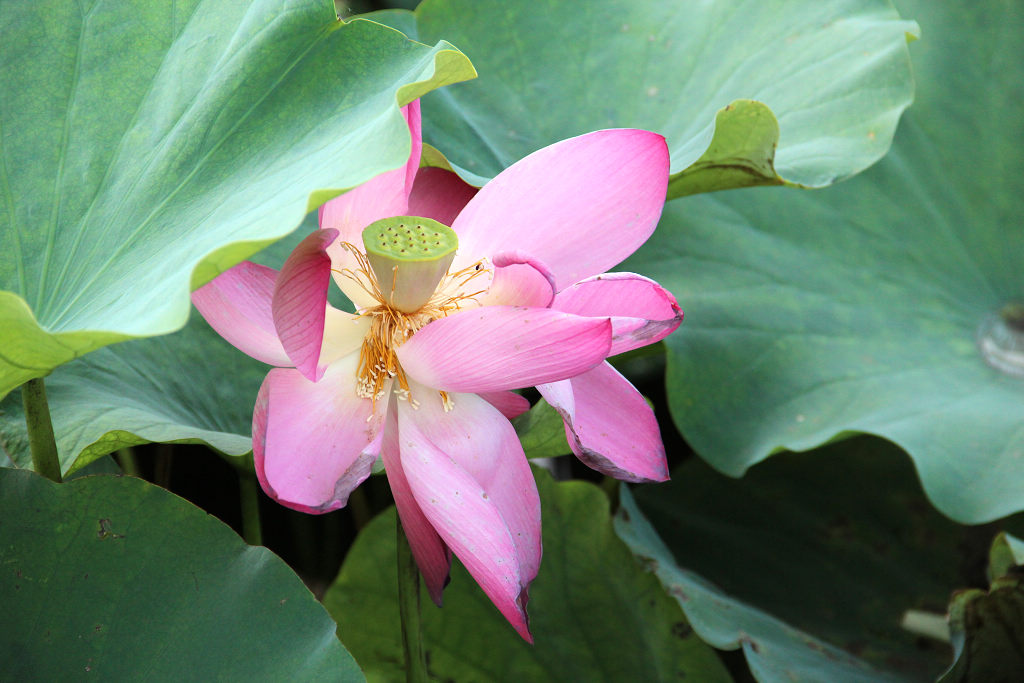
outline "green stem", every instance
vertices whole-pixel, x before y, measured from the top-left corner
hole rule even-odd
[[[242,519],[243,539],[250,545],[257,546],[262,545],[262,538],[259,507],[259,499],[260,487],[255,476],[242,472],[239,477],[239,487]]]
[[[156,446],[156,453],[153,482],[162,488],[169,489],[170,487],[173,453],[171,445],[161,443]]]
[[[292,511],[288,511],[287,517],[290,528],[290,533],[298,558],[298,564],[301,569],[300,575],[314,575],[319,562],[319,543],[313,525],[317,520],[307,514]]]
[[[619,502],[619,493],[620,481],[608,476],[604,476],[600,485],[603,490],[609,499],[612,509],[617,509]]]
[[[372,515],[368,501],[363,486],[353,490],[350,495],[347,506],[350,510],[355,528],[357,532],[363,528],[370,520]]]
[[[115,452],[116,459],[125,475],[141,478],[139,466],[134,450],[130,447],[125,447]]]
[[[62,481],[61,470],[43,379],[35,378],[22,385],[22,396],[33,467],[36,472],[58,483]]]
[[[397,557],[399,604],[407,683],[428,683],[424,653],[421,640],[420,605],[419,595],[420,587],[420,575],[400,520],[396,516],[397,536]]]

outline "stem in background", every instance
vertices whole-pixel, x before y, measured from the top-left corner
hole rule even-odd
[[[262,545],[262,538],[259,508],[259,500],[260,488],[256,477],[247,473],[239,473],[239,486],[241,509],[243,536],[244,540],[250,545],[257,546]]]
[[[22,385],[22,396],[33,468],[38,473],[58,483],[62,481],[61,470],[43,378],[35,378]]]
[[[428,679],[421,639],[421,619],[419,594],[420,590],[420,575],[400,520],[396,514],[397,540],[397,559],[399,604],[407,683],[427,683]]]
[[[153,483],[163,488],[170,489],[171,472],[173,456],[172,446],[162,443],[156,446],[156,452]]]
[[[319,545],[318,561],[314,568],[317,575],[322,576],[337,576],[344,557],[344,544],[337,541],[343,537],[345,514],[339,510],[320,516],[317,520],[320,524],[320,537],[326,541]]]
[[[621,482],[618,480],[606,475],[602,479],[600,486],[609,499],[612,510],[617,510],[619,503],[619,489]]]
[[[359,531],[368,523],[372,516],[365,492],[363,487],[358,487],[351,492],[349,497],[347,506],[350,511],[356,531]]]
[[[315,518],[305,513],[288,510],[287,515],[291,538],[298,557],[298,565],[301,569],[300,575],[310,575],[315,573],[319,563],[319,545],[318,536],[315,532],[314,526]]]
[[[116,451],[115,456],[117,461],[125,475],[141,478],[139,466],[134,450],[130,447],[126,447]]]

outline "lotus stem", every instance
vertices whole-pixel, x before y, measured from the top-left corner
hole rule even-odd
[[[369,522],[372,517],[370,506],[365,493],[362,487],[353,490],[349,498],[347,506],[351,512],[353,523],[357,532],[363,528]]]
[[[239,487],[242,523],[242,535],[247,544],[254,546],[262,545],[262,538],[259,505],[259,486],[256,477],[246,472],[239,472]]]
[[[140,472],[138,460],[132,447],[126,447],[116,451],[115,458],[120,466],[124,474],[128,476],[133,476],[138,478],[142,478]]]
[[[425,658],[421,640],[420,587],[420,577],[418,568],[412,555],[412,551],[399,518],[396,517],[397,537],[397,559],[399,606],[407,683],[428,683]]]
[[[22,396],[31,455],[34,471],[58,483],[62,481],[61,469],[43,378],[35,378],[22,385]]]

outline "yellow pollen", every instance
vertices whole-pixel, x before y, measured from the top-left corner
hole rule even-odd
[[[427,324],[462,309],[468,301],[477,301],[476,297],[487,292],[486,288],[468,293],[461,293],[470,281],[489,270],[484,259],[457,271],[446,274],[429,300],[418,311],[407,313],[394,309],[383,295],[373,271],[364,253],[352,244],[346,242],[341,245],[354,256],[358,265],[355,269],[346,268],[334,271],[354,282],[378,303],[367,308],[358,315],[372,317],[371,326],[360,348],[357,372],[356,395],[372,400],[375,409],[376,401],[385,397],[384,386],[389,378],[399,383],[394,392],[400,399],[409,401],[414,409],[420,405],[412,396],[407,378],[397,359],[396,349]],[[449,412],[455,407],[447,392],[439,391],[445,412]]]

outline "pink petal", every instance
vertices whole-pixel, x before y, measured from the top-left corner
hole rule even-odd
[[[420,429],[420,421],[415,418],[416,411],[407,402],[399,401],[398,405],[401,460],[410,488],[423,513],[444,541],[459,558],[490,599],[523,638],[532,643],[525,610],[525,585],[520,570],[518,549],[507,524],[490,493],[468,472],[427,438]]]
[[[464,182],[456,174],[440,168],[423,168],[418,171],[408,201],[408,211],[409,215],[431,218],[449,226],[478,190]]]
[[[492,281],[487,293],[481,300],[484,305],[513,305],[545,308],[551,304],[555,295],[555,284],[554,279],[548,268],[536,259],[518,252],[503,252],[492,257],[492,262],[495,267]]]
[[[421,433],[465,471],[484,489],[505,522],[515,544],[524,590],[536,576],[541,556],[540,500],[533,475],[517,435],[509,420],[485,399],[475,394],[449,394],[447,412],[439,393],[415,384],[412,391],[419,402],[418,409],[404,413],[404,417],[415,421]]]
[[[612,348],[610,356],[659,341],[679,327],[683,318],[683,313],[672,294],[650,279],[631,273],[605,273],[575,284],[559,292],[552,304],[552,308],[584,316],[611,317],[613,328]]]
[[[452,226],[460,237],[460,258],[456,259],[456,267],[514,248],[533,255],[551,267],[559,288],[604,271],[626,258],[651,235],[661,214],[667,190],[669,159],[666,143],[660,135],[641,130],[621,129],[598,131],[553,144],[517,162],[486,184],[462,211]]]
[[[337,230],[319,230],[313,232],[298,244],[286,261],[277,280],[272,301],[272,309],[275,328],[285,350],[297,369],[310,380],[317,381],[324,372],[324,366],[319,363],[324,333],[327,299],[327,290],[330,280],[331,263],[325,249],[337,235]]]
[[[422,151],[421,105],[418,98],[401,109],[410,129],[410,156],[405,167],[405,194],[408,199],[414,186],[415,180],[418,175]]]
[[[384,403],[378,401],[376,413],[372,409],[370,400],[357,397],[355,393],[355,372],[356,358],[353,354],[328,367],[319,382],[311,382],[295,369],[274,369],[266,377],[258,395],[253,421],[253,454],[258,477],[267,494],[285,506],[308,513],[328,512],[344,506],[351,491],[368,476],[380,450]]]
[[[548,309],[499,306],[489,306],[460,312],[430,323],[416,333],[396,351],[400,364],[409,377],[427,386],[448,391],[472,393],[497,391],[525,387],[575,376],[593,367],[605,358],[611,344],[611,323],[606,319],[581,317]]]
[[[226,271],[210,282],[192,293],[192,301],[206,321],[225,339],[237,348],[259,361],[276,366],[291,366],[292,362],[286,353],[278,337],[273,321],[271,304],[277,271],[268,267],[245,261]]]
[[[595,470],[614,478],[631,482],[664,481],[668,479],[667,462],[658,424],[653,412],[639,392],[606,361],[592,370],[571,379],[537,387],[546,400],[563,416],[569,445],[580,460]]]
[[[428,592],[435,605],[442,606],[442,593],[449,580],[450,562],[451,553],[421,510],[410,489],[400,458],[398,440],[397,406],[391,406],[387,412],[381,455],[391,490],[402,526],[410,545],[415,560],[423,577]]]
[[[496,408],[508,419],[512,419],[526,412],[531,408],[530,403],[527,399],[520,395],[510,391],[500,391],[496,392],[483,392],[478,395]]]
[[[339,240],[361,245],[361,231],[371,223],[382,218],[407,214],[408,200],[417,172],[421,153],[420,112],[419,100],[415,100],[402,110],[410,128],[411,144],[411,153],[404,166],[379,175],[321,206],[319,210],[319,228],[324,229],[336,229],[339,233]]]
[[[417,171],[421,152],[420,115],[419,103],[417,99],[402,110],[409,124],[411,139],[411,152],[407,163],[402,167],[382,174],[324,204],[319,211],[319,224],[322,229],[336,229],[340,235],[328,249],[335,271],[334,275],[336,283],[355,305],[361,309],[376,303],[349,279],[337,272],[345,268],[354,268],[356,262],[342,246],[343,241],[362,249],[361,235],[364,228],[374,221],[391,216],[406,215],[408,211],[408,200]]]

